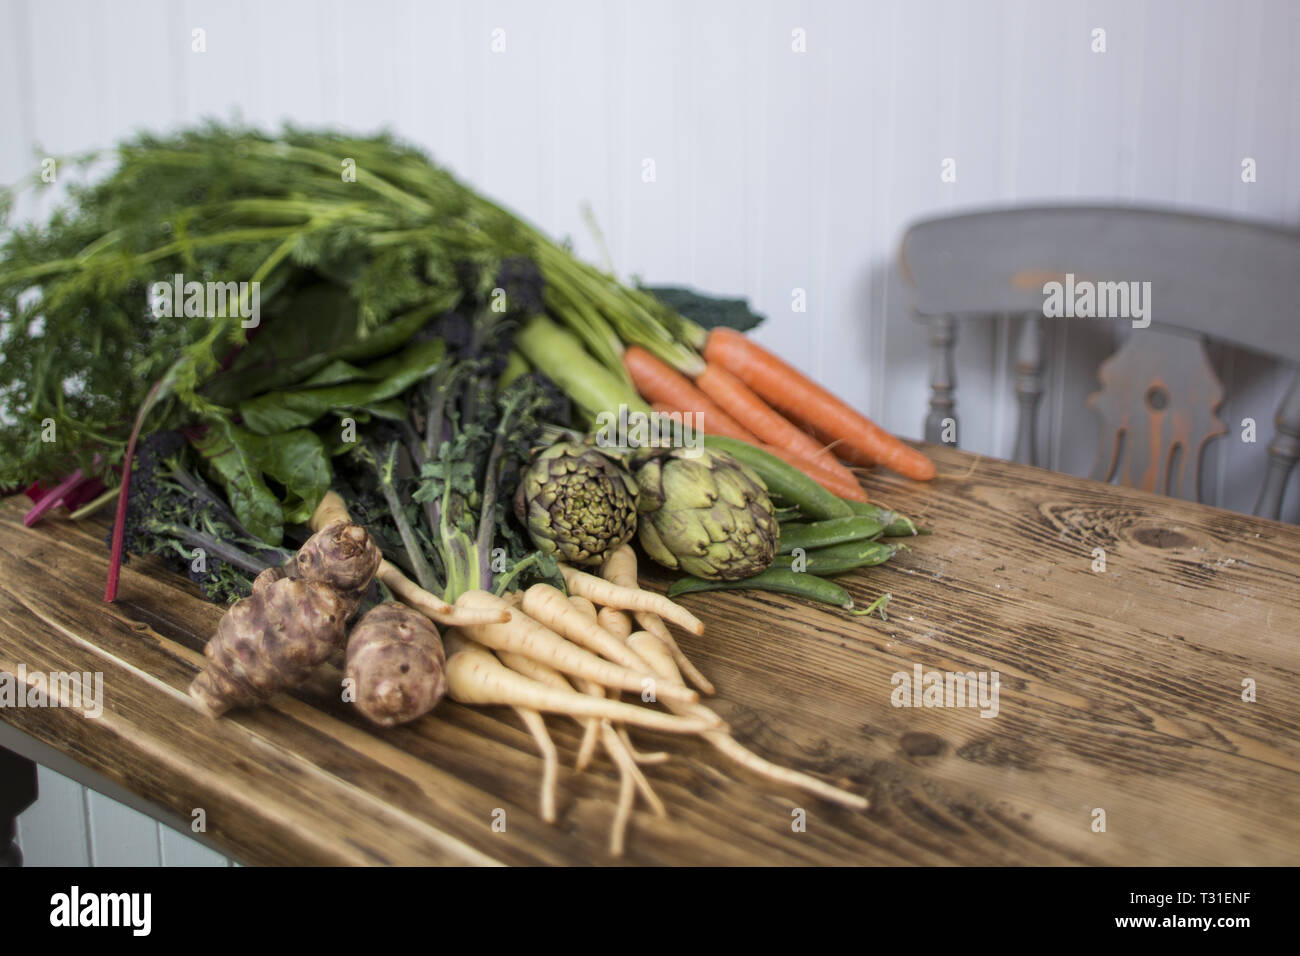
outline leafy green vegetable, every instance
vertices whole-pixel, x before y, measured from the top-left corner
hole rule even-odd
[[[682,287],[641,287],[666,306],[705,329],[725,327],[744,332],[755,328],[762,322],[764,317],[752,311],[746,299],[728,299],[710,296]]]
[[[374,373],[340,359],[336,359],[300,383],[298,387],[307,388],[322,387],[356,381],[374,381]]]
[[[216,419],[204,434],[192,443],[224,486],[228,500],[239,521],[258,537],[273,544],[279,544],[283,539],[283,515],[277,499],[264,482],[261,470],[247,446],[258,437],[223,419]]]
[[[223,419],[215,419],[193,444],[221,481],[236,517],[256,537],[273,545],[281,544],[285,524],[306,522],[330,485],[331,474],[324,445],[319,437],[309,430],[300,429],[270,436],[259,435]],[[267,484],[268,477],[284,489],[279,499]]]
[[[414,343],[398,354],[375,363],[363,370],[356,370],[364,380],[314,388],[269,392],[241,403],[238,408],[244,424],[251,431],[267,435],[309,425],[332,410],[362,408],[375,405],[400,394],[413,384],[433,372],[444,358],[443,342],[436,339]],[[338,370],[338,362],[328,367]]]
[[[638,343],[689,375],[700,370],[704,329],[653,296],[577,259],[528,224],[463,184],[420,152],[387,135],[364,137],[286,127],[277,137],[240,126],[210,123],[164,136],[142,135],[116,147],[114,169],[99,183],[71,187],[72,206],[55,211],[47,223],[14,229],[0,244],[0,485],[59,480],[76,466],[108,480],[124,462],[130,434],[183,429],[228,497],[231,513],[257,540],[278,545],[286,526],[307,518],[348,448],[331,418],[352,418],[382,450],[398,439],[407,451],[423,443],[415,478],[399,472],[392,481],[434,497],[402,504],[440,517],[415,529],[419,543],[455,581],[510,580],[532,556],[495,502],[541,421],[540,406],[556,399],[538,375],[517,377],[498,390],[513,328],[528,317],[550,313],[617,382],[629,385],[619,357],[624,343]],[[147,296],[153,284],[182,276],[188,281],[243,283],[258,290],[261,323],[246,329],[238,313],[171,318],[152,314]],[[455,360],[436,360],[425,331],[436,323]],[[490,555],[503,540],[513,564],[504,572],[492,569]],[[12,192],[0,190],[0,217],[11,207]],[[115,556],[106,593],[111,601],[118,575]],[[119,497],[120,517],[131,495]]]
[[[116,149],[117,168],[99,184],[70,188],[73,206],[56,211],[48,223],[15,229],[0,249],[0,481],[6,484],[58,478],[77,465],[91,472],[94,455],[101,454],[101,471],[119,464],[135,412],[153,383],[170,371],[170,387],[149,427],[193,423],[265,390],[296,385],[336,359],[358,363],[402,346],[427,319],[453,307],[464,289],[490,292],[505,257],[527,252],[534,240],[508,214],[489,206],[418,152],[387,136],[365,138],[287,128],[278,139],[241,127],[209,124],[164,137],[142,135]],[[277,315],[298,335],[253,334],[253,344],[224,372],[231,350],[248,342],[238,317],[154,317],[147,306],[149,288],[178,274],[207,281],[259,282],[265,319]],[[355,163],[355,182],[339,175],[345,158]],[[41,441],[50,419],[58,439]]]
[[[241,525],[219,495],[189,466],[185,435],[172,431],[158,431],[146,437],[139,447],[137,464],[124,515],[124,542],[127,553],[158,555],[170,567],[195,579],[210,600],[226,603],[249,594],[253,577],[267,567],[283,563],[291,553],[249,537],[250,531]]]
[[[254,461],[264,474],[284,489],[280,499],[285,524],[304,524],[308,522],[330,484],[331,472],[323,443],[317,435],[307,429],[299,429],[264,437],[250,443]]]
[[[357,304],[344,290],[321,282],[307,287],[287,301],[283,310],[268,319],[265,327],[237,356],[229,369],[215,376],[202,390],[208,400],[231,407],[260,393],[290,386],[308,387],[342,383],[355,365],[402,347],[435,316],[455,307],[461,296],[457,292],[435,294],[429,302],[400,315],[376,329],[363,329]]]
[[[547,579],[559,584],[558,566],[540,556],[511,517],[510,502],[521,471],[548,420],[561,414],[564,403],[553,382],[534,374],[521,374],[503,388],[499,385],[521,318],[520,312],[495,313],[480,299],[473,317],[450,313],[438,322],[438,332],[448,344],[448,358],[425,383],[404,393],[408,408],[407,419],[398,430],[380,421],[372,424],[354,454],[341,457],[335,466],[350,493],[359,497],[357,509],[383,544],[386,556],[415,576],[423,586],[451,602],[468,589],[515,586],[522,580]],[[519,283],[542,281],[535,268],[530,279],[522,268],[514,279]],[[511,299],[527,301],[527,289]]]

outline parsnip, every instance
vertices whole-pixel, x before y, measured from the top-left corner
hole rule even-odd
[[[640,673],[649,673],[649,667],[627,645],[599,626],[595,609],[584,597],[568,597],[551,585],[540,583],[529,588],[524,594],[522,605],[523,612],[556,633],[609,660]],[[583,601],[590,612],[585,612],[575,601]]]
[[[558,753],[541,715],[537,710],[521,707],[514,707],[517,713],[534,738],[542,755],[544,768],[541,792],[541,815],[544,822],[553,823],[556,818],[556,785],[558,770]]]
[[[601,578],[562,564],[560,568],[569,592],[589,599],[596,605],[624,610],[653,612],[676,623],[697,636],[704,634],[704,624],[688,611],[662,595],[637,588],[621,587]]]
[[[451,627],[461,627],[487,623],[503,623],[510,620],[511,612],[507,605],[495,608],[464,608],[451,605],[407,578],[399,568],[385,560],[381,563],[378,573],[380,579],[403,602],[415,608],[435,622]]]
[[[507,668],[487,650],[472,643],[448,657],[447,672],[450,697],[460,703],[485,705],[496,704],[583,717],[602,717],[665,732],[695,734],[715,726],[715,722],[707,718],[674,716],[650,709],[592,697],[571,691],[565,692],[530,679]]]
[[[640,692],[646,681],[652,682],[658,699],[689,703],[698,700],[698,695],[682,685],[666,683],[649,672],[638,672],[602,659],[557,634],[522,612],[516,612],[511,622],[474,625],[465,628],[467,635],[489,648],[523,654],[543,662],[564,673],[594,681],[602,686]],[[501,598],[483,591],[468,591],[457,600],[457,607],[484,609],[499,609],[508,606]]]
[[[642,628],[654,634],[667,645],[678,668],[691,684],[707,695],[714,695],[715,687],[684,653],[659,615],[645,611],[635,612],[636,621]],[[615,585],[630,588],[639,588],[637,560],[635,552],[630,545],[624,545],[612,551],[601,569],[601,576]]]
[[[628,613],[609,607],[600,609],[597,615],[597,622],[604,630],[625,643],[627,637],[632,633],[632,625]]]

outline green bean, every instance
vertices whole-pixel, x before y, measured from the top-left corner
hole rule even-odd
[[[873,517],[884,526],[883,535],[887,537],[912,536],[931,533],[928,529],[917,528],[910,518],[897,512],[891,511],[869,503],[849,501],[845,502],[857,516]]]
[[[877,566],[889,560],[902,546],[873,541],[858,541],[810,551],[797,557],[789,554],[778,555],[771,567],[779,569],[798,569],[807,573],[821,576],[837,574],[863,567]]]
[[[799,509],[804,515],[817,520],[852,516],[853,512],[846,501],[840,499],[802,472],[776,457],[748,443],[720,436],[706,435],[704,441],[706,446],[727,453],[757,473],[767,487],[770,494]]]
[[[875,518],[864,516],[855,516],[848,518],[839,518],[807,524],[789,523],[782,525],[780,529],[779,554],[789,554],[795,548],[801,548],[806,551],[848,542],[879,537],[884,529],[882,523]]]
[[[751,577],[735,581],[709,581],[688,576],[674,581],[667,595],[672,598],[685,594],[719,590],[746,589],[761,590],[798,596],[834,605],[845,610],[853,610],[854,604],[850,594],[838,585],[815,575],[782,569],[770,569]]]

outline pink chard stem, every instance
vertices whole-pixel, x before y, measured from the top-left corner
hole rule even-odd
[[[61,503],[66,496],[85,480],[82,470],[78,469],[45,495],[23,516],[23,524],[27,527],[32,527],[43,517]]]

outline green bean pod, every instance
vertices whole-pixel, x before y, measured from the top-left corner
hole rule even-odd
[[[885,528],[879,520],[866,516],[855,516],[848,518],[839,518],[806,524],[798,523],[788,523],[781,526],[778,554],[789,554],[795,548],[801,548],[806,551],[854,541],[879,537]]]
[[[917,528],[910,518],[899,513],[869,503],[848,501],[846,503],[857,516],[873,517],[883,525],[883,535],[887,537],[910,536],[930,533],[928,529]]]
[[[808,551],[799,557],[788,554],[779,555],[774,561],[770,568],[792,570],[797,566],[805,573],[821,576],[838,574],[859,568],[877,566],[886,562],[896,553],[900,546],[874,541],[856,541],[831,547]]]
[[[725,452],[752,469],[763,481],[771,495],[797,507],[805,516],[820,520],[853,516],[853,511],[847,502],[837,497],[798,469],[749,443],[714,435],[705,435],[704,445]]]
[[[854,610],[854,603],[847,591],[835,583],[812,574],[772,568],[745,579],[734,581],[710,581],[689,576],[678,579],[669,589],[668,596],[672,598],[685,594],[719,590],[760,590],[792,595],[830,604],[849,611]]]

